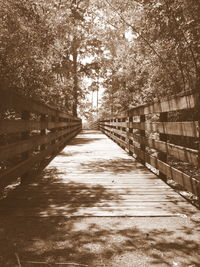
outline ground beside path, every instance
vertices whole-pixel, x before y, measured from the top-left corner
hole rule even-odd
[[[172,189],[136,161],[104,135],[98,132],[88,131],[80,134],[52,161],[39,177],[34,178],[30,185],[22,186],[10,194],[8,198],[0,202],[0,266],[21,266],[25,267],[34,266],[65,266],[88,266],[146,266],[185,266],[189,267],[200,266],[200,212]]]

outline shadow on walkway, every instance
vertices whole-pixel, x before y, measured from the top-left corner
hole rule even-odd
[[[109,159],[103,160],[89,161],[86,163],[82,163],[81,166],[85,171],[92,170],[93,174],[94,173],[112,172],[114,174],[118,174],[131,173],[133,170],[135,174],[138,173],[148,173],[149,175],[149,172],[145,166],[143,166],[135,161],[134,161],[131,159],[124,159],[121,158],[117,159]],[[155,179],[157,179],[156,176]]]
[[[87,266],[96,267],[101,266],[114,267],[148,267],[152,266],[165,267],[175,266],[180,267],[198,267],[200,260],[200,219],[191,214],[183,207],[176,206],[176,202],[171,206],[167,207],[157,201],[158,208],[167,210],[173,214],[178,211],[182,213],[190,214],[190,217],[92,217],[70,216],[82,209],[94,208],[103,203],[104,207],[108,207],[110,202],[118,208],[123,196],[119,194],[119,190],[123,190],[123,195],[130,195],[134,188],[134,181],[129,193],[129,187],[116,189],[97,184],[78,182],[78,178],[70,181],[70,173],[74,167],[77,172],[71,174],[79,177],[79,172],[83,174],[91,170],[94,177],[98,179],[97,174],[104,174],[105,170],[113,175],[109,176],[111,181],[119,174],[124,174],[125,177],[135,169],[134,162],[124,159],[116,159],[116,154],[114,159],[95,159],[88,161],[87,157],[82,159],[78,163],[74,158],[75,167],[71,164],[66,166],[62,156],[56,163],[61,163],[60,169],[53,167],[48,167],[39,177],[35,177],[30,185],[20,186],[10,193],[8,198],[0,201],[0,267],[19,267],[16,256],[20,259],[22,267],[64,266],[66,262],[69,267],[80,266]],[[98,135],[95,139],[83,134],[72,141],[69,145],[76,145],[78,149],[67,150],[67,154],[61,156],[76,155],[81,151],[80,146],[99,140]],[[135,174],[146,172],[144,168],[139,166]],[[148,194],[146,203],[142,203],[143,207],[149,204],[150,194]],[[110,151],[108,157],[112,157],[114,152]],[[169,194],[168,201],[173,201]],[[121,206],[122,210],[128,208]],[[148,181],[146,187],[148,191]]]
[[[15,255],[19,256],[22,266],[26,267],[33,266],[62,266],[55,263],[68,263],[68,266],[79,266],[83,265],[90,266],[155,266],[199,266],[200,259],[199,256],[200,245],[198,241],[200,228],[199,222],[194,219],[190,225],[186,219],[176,225],[176,218],[174,218],[174,225],[168,225],[168,219],[148,218],[148,225],[145,218],[88,218],[80,217],[70,218],[70,214],[82,207],[91,206],[100,201],[119,200],[116,194],[112,193],[102,186],[88,186],[84,184],[71,182],[61,185],[57,169],[45,170],[40,178],[40,184],[37,183],[38,176],[31,185],[26,187],[20,186],[7,199],[0,203],[5,207],[4,214],[0,222],[0,266],[18,266]],[[53,216],[53,210],[57,211],[58,208],[66,209],[68,216]],[[38,217],[38,212],[40,212],[47,217]],[[19,215],[23,211],[23,216],[14,216],[15,212]]]

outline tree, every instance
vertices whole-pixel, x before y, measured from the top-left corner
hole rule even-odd
[[[109,30],[109,37],[111,42],[108,46],[112,60],[110,68],[110,80],[117,80],[116,92],[107,87],[106,94],[112,94],[110,98],[105,96],[105,100],[110,106],[109,99],[114,103],[114,110],[121,110],[142,103],[154,100],[166,95],[174,94],[186,90],[198,90],[199,86],[199,69],[200,63],[198,46],[200,25],[199,16],[199,3],[192,1],[192,6],[190,1],[173,0],[153,1],[125,1],[105,0],[103,4],[98,3],[104,13],[105,21],[110,25]]]

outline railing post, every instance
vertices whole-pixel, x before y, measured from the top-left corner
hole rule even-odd
[[[41,114],[40,116],[41,128],[43,124],[46,120],[46,115],[45,114]],[[40,135],[43,136],[47,135],[46,134],[46,129],[41,129],[40,131]],[[42,151],[46,149],[46,145],[44,144],[43,143],[40,147],[40,151]]]
[[[163,152],[158,152],[158,159],[161,160],[161,161],[166,163],[167,161],[167,154]],[[162,112],[164,113],[160,113],[159,121],[162,122],[167,122],[168,120],[168,115],[167,117],[168,113],[166,112]],[[167,141],[167,134],[161,133],[160,132],[159,137],[160,141],[168,142]],[[163,173],[160,171],[159,172],[159,176],[163,181],[167,181],[167,176]]]
[[[199,133],[198,140],[198,167],[200,170],[200,95],[199,91],[197,91],[196,104],[196,111],[198,123],[198,135]],[[198,180],[199,183],[197,187],[197,192],[198,202],[199,208],[200,206],[200,177]]]
[[[145,158],[146,147],[145,144],[141,143],[140,145],[140,149],[143,153]],[[146,119],[145,115],[140,115],[140,123],[145,123]],[[141,137],[145,137],[146,133],[145,134],[145,129],[141,129],[140,131],[140,135]],[[140,161],[144,166],[146,162],[145,163],[145,159],[141,159],[140,157]]]
[[[21,119],[27,122],[29,121],[30,117],[30,112],[29,112],[25,110],[21,112]],[[24,174],[21,177],[21,184],[25,184],[27,182],[29,174],[31,173],[28,172]],[[30,131],[25,131],[21,133],[21,139],[24,140],[28,139],[30,136]],[[21,159],[24,161],[29,158],[30,152],[28,151],[21,153]]]
[[[133,121],[133,117],[130,117],[130,115],[128,112],[127,123],[127,136],[129,155],[133,156],[133,153],[131,149],[130,148],[131,145],[133,145],[133,142],[131,138],[130,137],[131,133],[133,133],[133,129],[131,125],[131,124]]]

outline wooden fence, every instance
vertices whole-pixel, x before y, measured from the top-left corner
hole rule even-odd
[[[74,137],[81,129],[81,120],[58,110],[55,108],[45,105],[33,100],[27,99],[16,94],[4,91],[0,91],[0,164],[0,187],[2,188],[18,178],[20,178],[24,181],[28,180],[30,170],[37,170],[43,166],[46,161],[54,156],[66,145],[67,141]]]
[[[99,128],[99,122],[97,121],[95,121],[88,124],[88,129],[93,130],[98,130]]]
[[[165,180],[168,178],[172,179],[179,184],[185,189],[198,196],[200,195],[200,179],[198,169],[200,165],[200,144],[199,140],[200,136],[200,120],[199,97],[197,93],[189,93],[171,97],[167,99],[158,102],[140,106],[134,108],[129,110],[124,114],[120,116],[112,117],[100,120],[99,123],[100,130],[108,136],[149,168],[158,174]]]

